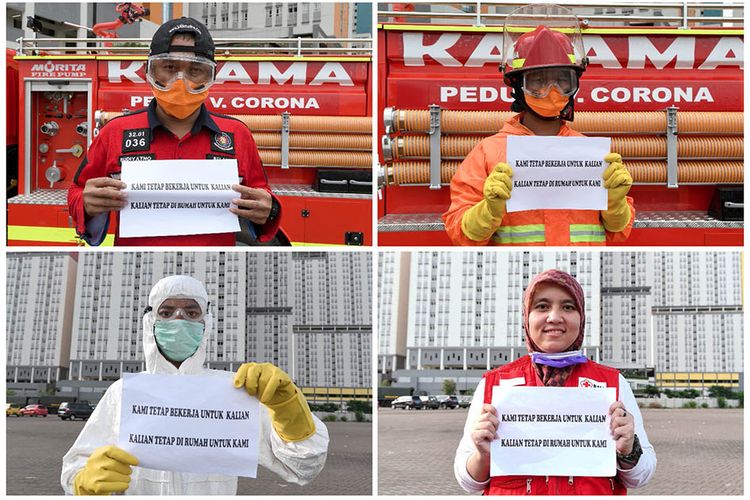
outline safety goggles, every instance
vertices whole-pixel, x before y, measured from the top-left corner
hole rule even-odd
[[[185,53],[167,53],[148,57],[146,76],[149,83],[154,87],[163,91],[169,91],[178,79],[182,79],[188,92],[197,94],[205,91],[213,84],[215,76],[215,63],[203,57]]]
[[[205,316],[199,306],[185,308],[179,307],[175,308],[167,306],[161,306],[156,312],[156,318],[159,320],[172,320],[180,318],[189,321],[198,322],[202,320]]]
[[[571,68],[542,68],[540,69],[530,70],[523,72],[523,91],[527,94],[537,98],[543,98],[548,96],[553,87],[557,89],[560,94],[567,97],[574,95],[578,89],[578,79],[576,71]]]

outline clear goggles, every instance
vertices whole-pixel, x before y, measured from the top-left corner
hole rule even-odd
[[[151,85],[159,90],[166,91],[170,90],[178,79],[182,79],[188,92],[196,94],[204,92],[214,83],[216,63],[206,58],[186,53],[167,53],[148,57],[146,74],[147,80]]]
[[[199,306],[182,307],[160,306],[155,314],[157,319],[162,321],[180,319],[196,322],[202,321],[205,315]]]
[[[578,89],[578,79],[576,71],[571,68],[542,68],[525,71],[523,74],[523,91],[527,94],[537,98],[543,98],[548,96],[554,86],[560,94],[566,97],[570,97],[576,93]]]

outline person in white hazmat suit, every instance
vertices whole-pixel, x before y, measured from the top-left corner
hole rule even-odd
[[[65,493],[83,495],[119,493],[134,495],[234,495],[237,491],[237,477],[221,475],[162,471],[138,467],[138,458],[115,446],[118,437],[122,392],[122,380],[117,380],[106,392],[71,448],[63,458],[61,481]],[[243,389],[260,400],[260,437],[259,464],[288,482],[303,485],[314,479],[325,465],[329,435],[324,424],[312,415],[304,397],[285,372],[269,363],[245,363],[238,369],[233,381],[238,390]],[[189,276],[169,276],[156,283],[149,295],[149,307],[143,319],[143,344],[147,373],[183,375],[219,375],[225,372],[203,368],[213,319],[208,309],[208,296],[203,283]]]

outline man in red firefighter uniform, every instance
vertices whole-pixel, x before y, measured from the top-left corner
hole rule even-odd
[[[206,27],[195,19],[183,17],[163,24],[153,36],[145,74],[155,98],[147,109],[119,117],[109,122],[92,143],[74,178],[68,194],[69,210],[81,238],[91,245],[100,245],[106,235],[111,211],[120,211],[126,204],[125,184],[119,180],[122,162],[136,160],[204,159],[208,169],[212,159],[237,159],[240,183],[232,187],[238,194],[230,211],[238,215],[241,223],[259,243],[272,241],[279,230],[281,207],[277,198],[272,194],[252,135],[242,121],[208,111],[204,103],[215,76],[214,43]],[[128,238],[115,237],[115,245],[160,246],[235,246],[235,233]]]
[[[572,121],[575,95],[587,62],[576,16],[566,9],[553,5],[530,5],[516,10],[507,17],[504,29],[503,64],[504,82],[513,89],[514,102],[511,109],[520,113],[507,120],[499,133],[480,142],[463,161],[451,181],[451,206],[443,216],[447,233],[456,245],[604,245],[608,242],[624,241],[630,234],[635,214],[631,197],[626,196],[632,184],[632,179],[619,154],[610,153],[603,159],[610,164],[603,174],[604,186],[608,191],[608,208],[604,210],[529,210],[510,213],[506,212],[506,201],[511,197],[513,171],[506,161],[507,136],[583,136],[567,126],[564,121]],[[538,25],[539,18],[544,18],[551,27]]]

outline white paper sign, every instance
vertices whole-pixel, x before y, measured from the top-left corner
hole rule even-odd
[[[602,176],[607,165],[603,158],[610,152],[610,138],[596,137],[578,137],[508,136],[507,141],[507,162],[513,171],[511,198],[506,203],[507,212],[540,209],[572,209],[603,210],[607,209],[607,191],[603,186]]]
[[[123,237],[169,236],[199,234],[230,233],[240,231],[238,217],[229,211],[233,199],[239,198],[240,194],[230,189],[231,185],[239,182],[236,159],[219,160],[137,160],[122,162],[121,180],[127,185],[126,189],[128,205],[120,212],[119,235]]]
[[[608,408],[616,399],[615,388],[574,388],[552,387],[497,387],[493,388],[492,404],[497,409],[500,422],[498,429],[499,437],[491,442],[491,476],[510,475],[545,476],[577,476],[610,477],[616,475],[616,446],[609,430]]]
[[[227,376],[202,376],[147,374],[123,374],[122,404],[118,446],[138,458],[140,467],[162,470],[250,477],[256,477],[258,460],[260,419],[258,399],[232,386],[232,373],[227,372]]]

